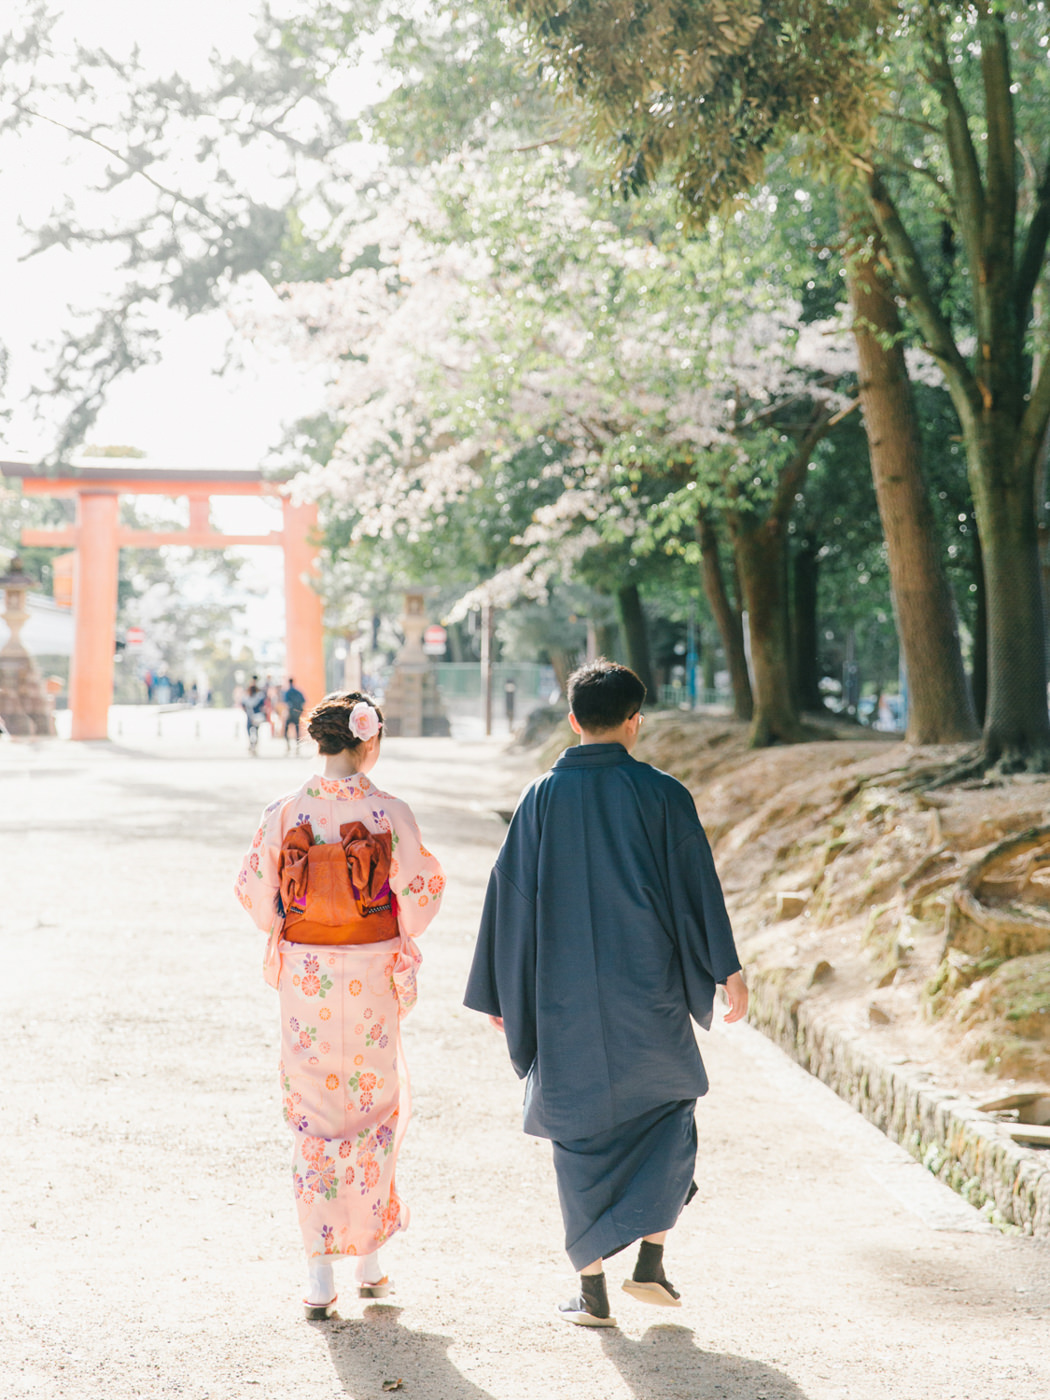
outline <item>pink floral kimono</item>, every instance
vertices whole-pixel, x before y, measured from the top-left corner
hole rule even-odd
[[[238,876],[235,893],[256,924],[270,934],[264,965],[266,980],[279,989],[282,1029],[280,1074],[285,1118],[294,1133],[293,1184],[307,1256],[371,1254],[408,1223],[408,1210],[395,1189],[395,1162],[410,1114],[409,1081],[401,1049],[400,1018],[414,1005],[419,954],[415,941],[438,911],[445,880],[439,862],[422,844],[419,829],[407,804],[378,789],[365,774],[342,779],[313,776],[300,789],[267,806]],[[390,885],[397,904],[399,937],[383,942],[333,946],[289,943],[281,937],[281,921],[275,912],[280,847],[288,830],[309,821],[317,841],[338,841],[340,825],[361,820],[371,831],[392,833]]]

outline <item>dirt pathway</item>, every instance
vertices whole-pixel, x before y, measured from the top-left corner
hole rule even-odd
[[[621,1330],[597,1334],[564,1326],[551,1313],[569,1283],[547,1146],[520,1134],[520,1093],[495,1032],[459,1004],[487,871],[504,829],[491,808],[507,805],[521,778],[495,744],[391,741],[376,777],[411,802],[451,876],[446,908],[426,940],[421,1002],[405,1026],[416,1108],[398,1174],[413,1226],[388,1252],[398,1286],[393,1305],[345,1303],[343,1322],[309,1325],[300,1319],[301,1265],[276,1083],[277,1001],[260,977],[261,941],[231,897],[232,874],[263,803],[305,777],[310,762],[273,757],[250,763],[231,739],[165,745],[0,747],[0,932],[5,957],[0,1000],[6,1055],[0,1109],[0,1397],[310,1400],[380,1397],[384,1380],[401,1378],[408,1400],[1001,1400],[1050,1394],[1050,1248],[988,1230],[970,1209],[746,1026],[701,1037],[714,1089],[699,1108],[701,1191],[669,1247],[670,1272],[687,1300],[680,1312],[650,1310],[619,1293],[620,1260],[609,1268]]]

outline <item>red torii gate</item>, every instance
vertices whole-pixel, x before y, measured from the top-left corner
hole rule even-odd
[[[210,524],[211,496],[281,496],[281,484],[252,471],[187,471],[95,465],[62,469],[61,475],[51,475],[42,468],[2,462],[2,475],[20,478],[26,495],[75,497],[76,525],[62,529],[26,529],[22,534],[23,545],[74,549],[74,643],[69,690],[73,740],[105,739],[108,733],[108,711],[112,696],[119,550],[122,546],[151,547],[170,545],[221,549],[234,545],[282,546],[284,555],[287,671],[311,703],[325,694],[322,603],[309,581],[316,573],[317,548],[312,539],[318,519],[314,504],[296,506],[282,496],[283,529],[262,535],[232,535],[215,531]],[[155,531],[124,528],[119,524],[119,496],[140,494],[189,498],[190,524],[185,531]]]

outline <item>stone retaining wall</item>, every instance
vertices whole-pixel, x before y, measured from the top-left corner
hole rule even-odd
[[[1005,1135],[998,1123],[966,1100],[949,1097],[852,1042],[847,1032],[827,1024],[775,976],[757,974],[752,979],[749,1021],[851,1105],[995,1223],[1014,1227],[1026,1234],[1050,1238],[1050,1154],[1019,1145]]]

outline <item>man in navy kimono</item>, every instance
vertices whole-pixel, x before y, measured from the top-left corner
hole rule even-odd
[[[709,1028],[716,984],[725,985],[731,1022],[746,1016],[747,993],[711,852],[688,790],[674,778],[630,756],[641,726],[645,686],[630,669],[600,659],[577,670],[569,680],[570,724],[581,739],[523,793],[491,877],[464,1004],[491,1017],[504,1030],[513,1067],[525,1079],[524,1130],[551,1140],[569,1259],[581,1275],[579,1295],[558,1308],[564,1319],[582,1326],[613,1326],[602,1261],[640,1239],[637,1265],[622,1288],[640,1300],[668,1307],[681,1304],[662,1267],[664,1239],[695,1189],[695,1102],[709,1087],[689,1017]]]

